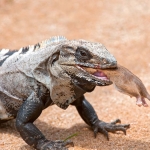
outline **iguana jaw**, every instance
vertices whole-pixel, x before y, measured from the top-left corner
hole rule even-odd
[[[62,67],[63,66],[67,66],[63,68],[65,68],[65,69],[69,67],[70,68],[71,66],[77,68],[77,70],[75,70],[74,75],[87,81],[92,84],[99,86],[105,85],[104,86],[112,84],[112,80],[111,82],[107,76],[106,76],[102,70],[103,69],[108,69],[107,68],[106,66],[106,68],[103,66],[104,67],[100,67],[100,65],[95,64],[95,65],[87,63],[73,63],[73,62],[69,64],[66,62],[64,63],[60,63]],[[69,69],[65,70],[68,72],[67,70],[71,70]],[[111,67],[114,68],[116,67]],[[68,74],[70,74],[69,72]]]
[[[83,72],[86,72],[86,77],[87,79],[87,75],[88,73],[88,78],[93,80],[91,81],[94,82],[98,85],[108,85],[112,84],[112,83],[107,76],[107,74],[106,76],[102,70],[97,68],[98,67],[91,68],[93,67],[88,67],[80,65],[76,65],[77,68]]]

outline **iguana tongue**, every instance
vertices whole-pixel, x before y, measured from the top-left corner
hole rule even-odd
[[[92,68],[84,67],[82,65],[82,68],[91,74],[97,77],[102,80],[109,80],[107,76],[108,75],[103,74],[105,73],[99,69]]]
[[[96,71],[93,75],[100,77],[106,77],[106,76],[103,72],[99,71],[97,73]]]
[[[101,79],[105,79],[108,80],[108,78],[103,72],[98,70],[98,71],[93,73],[93,75],[101,78]]]

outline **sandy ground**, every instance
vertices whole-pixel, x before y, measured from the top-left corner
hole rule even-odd
[[[118,63],[123,65],[129,69],[134,73],[141,78],[150,93],[150,29],[149,25],[150,19],[150,0],[111,0],[113,1],[105,0],[96,0],[92,1],[84,0],[60,0],[40,0],[36,1],[26,0],[0,0],[0,47],[3,48],[17,49],[23,46],[34,44],[55,35],[61,35],[65,36],[69,39],[86,39],[86,40],[99,42],[104,44],[110,52],[114,54],[118,61]],[[98,87],[91,93],[87,93],[86,97],[94,107],[100,119],[104,121],[109,122],[117,118],[121,119],[123,123],[130,123],[131,127],[127,132],[126,136],[119,132],[115,134],[110,133],[110,141],[107,141],[103,135],[99,134],[96,139],[93,137],[93,133],[87,125],[82,121],[74,107],[70,107],[65,111],[55,106],[50,107],[43,111],[42,115],[37,119],[35,123],[42,131],[48,139],[56,140],[57,139],[64,139],[75,132],[80,134],[72,139],[74,141],[75,147],[68,150],[150,150],[150,108],[145,108],[136,106],[135,99],[122,94],[114,90],[113,86],[107,87]],[[0,150],[32,150],[20,137],[18,133],[11,124],[0,125]]]

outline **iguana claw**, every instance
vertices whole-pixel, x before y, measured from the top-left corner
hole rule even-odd
[[[110,123],[106,123],[102,121],[98,120],[92,128],[93,128],[95,139],[96,137],[98,132],[101,132],[107,139],[108,141],[109,139],[109,137],[108,132],[112,132],[113,133],[117,131],[122,131],[126,136],[126,131],[129,127],[130,129],[130,124],[125,124],[121,125],[123,124],[116,125],[116,123],[121,123],[121,120],[120,119],[116,119],[116,120]]]

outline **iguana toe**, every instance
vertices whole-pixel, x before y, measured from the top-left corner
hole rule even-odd
[[[103,134],[107,139],[108,141],[109,139],[109,137],[108,132],[112,132],[113,133],[117,131],[122,131],[126,136],[126,131],[129,127],[130,129],[130,124],[119,124],[119,125],[115,123],[121,123],[121,120],[120,119],[116,119],[116,120],[110,123],[106,123],[102,121],[99,120],[93,127],[94,134],[95,138],[98,132],[99,132]]]

